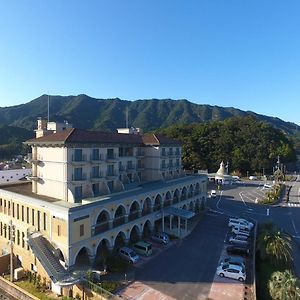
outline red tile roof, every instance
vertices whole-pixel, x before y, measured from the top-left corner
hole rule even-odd
[[[56,143],[61,144],[86,143],[84,144],[93,143],[97,144],[110,143],[121,143],[146,145],[150,145],[173,144],[178,145],[182,144],[179,141],[165,137],[165,136],[154,134],[146,134],[142,135],[128,134],[105,132],[84,130],[72,128],[73,129],[67,129],[63,131],[28,140],[24,143],[31,145],[34,144],[49,144]]]

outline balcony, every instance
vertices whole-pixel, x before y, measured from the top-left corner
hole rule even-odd
[[[136,169],[135,165],[131,164],[133,165],[127,165],[126,169],[127,171],[128,172],[133,171],[137,170]]]
[[[167,152],[161,152],[161,156],[163,157],[167,157]]]
[[[144,164],[140,164],[140,166],[138,163],[137,168],[137,170],[143,170],[145,168]]]
[[[121,174],[126,173],[126,168],[123,166],[119,166],[119,173]]]
[[[96,182],[101,180],[104,179],[103,173],[101,172],[97,173],[91,173],[90,177],[92,182]]]
[[[85,181],[87,180],[87,175],[85,174],[78,175],[72,174],[72,181],[76,182]]]
[[[109,171],[107,171],[106,174],[107,179],[112,179],[118,176],[118,174],[114,169],[113,171],[111,170]]]
[[[93,227],[92,228],[92,236],[94,236],[102,233],[108,230],[109,228],[109,222],[107,221],[99,223],[98,223]]]
[[[145,151],[139,150],[136,152],[136,157],[139,158],[146,156],[145,155]]]
[[[165,164],[161,164],[160,168],[161,170],[165,170],[169,167]]]
[[[103,161],[103,157],[100,153],[99,155],[90,155],[90,162],[96,164],[97,164],[102,161]]]
[[[85,164],[87,161],[87,159],[86,155],[72,155],[71,159],[71,163],[76,165]]]
[[[134,220],[138,218],[139,218],[139,211],[133,211],[129,214],[128,219],[130,221]]]
[[[109,153],[111,154],[107,154],[106,157],[106,161],[109,162],[116,162],[117,161],[117,157],[115,153]]]

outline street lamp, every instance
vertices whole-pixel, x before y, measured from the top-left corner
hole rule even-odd
[[[12,220],[10,220],[9,223],[9,234],[10,242],[9,240],[10,248],[10,281],[13,282],[14,262],[13,264],[13,246],[15,235],[15,225],[12,224]]]

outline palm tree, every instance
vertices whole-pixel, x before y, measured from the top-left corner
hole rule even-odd
[[[257,241],[257,247],[260,252],[260,258],[263,260],[268,256],[275,258],[276,262],[284,261],[288,262],[292,261],[292,254],[291,237],[285,233],[278,229],[274,223],[265,223],[259,234]]]
[[[270,296],[275,300],[299,300],[300,298],[300,288],[298,279],[294,276],[290,270],[285,270],[284,272],[280,272],[278,271],[273,273],[270,280],[268,284]]]

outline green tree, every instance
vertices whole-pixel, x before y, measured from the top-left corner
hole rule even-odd
[[[291,240],[290,236],[278,229],[274,223],[265,223],[258,236],[257,243],[257,247],[260,253],[260,256],[262,260],[266,259],[267,257],[275,259],[275,262],[279,263],[283,260],[287,262],[292,261],[292,251]]]
[[[299,300],[300,298],[300,288],[298,279],[294,276],[290,270],[286,270],[283,272],[278,271],[273,273],[270,280],[269,281],[268,285],[270,296],[271,294],[272,299],[277,300]]]

